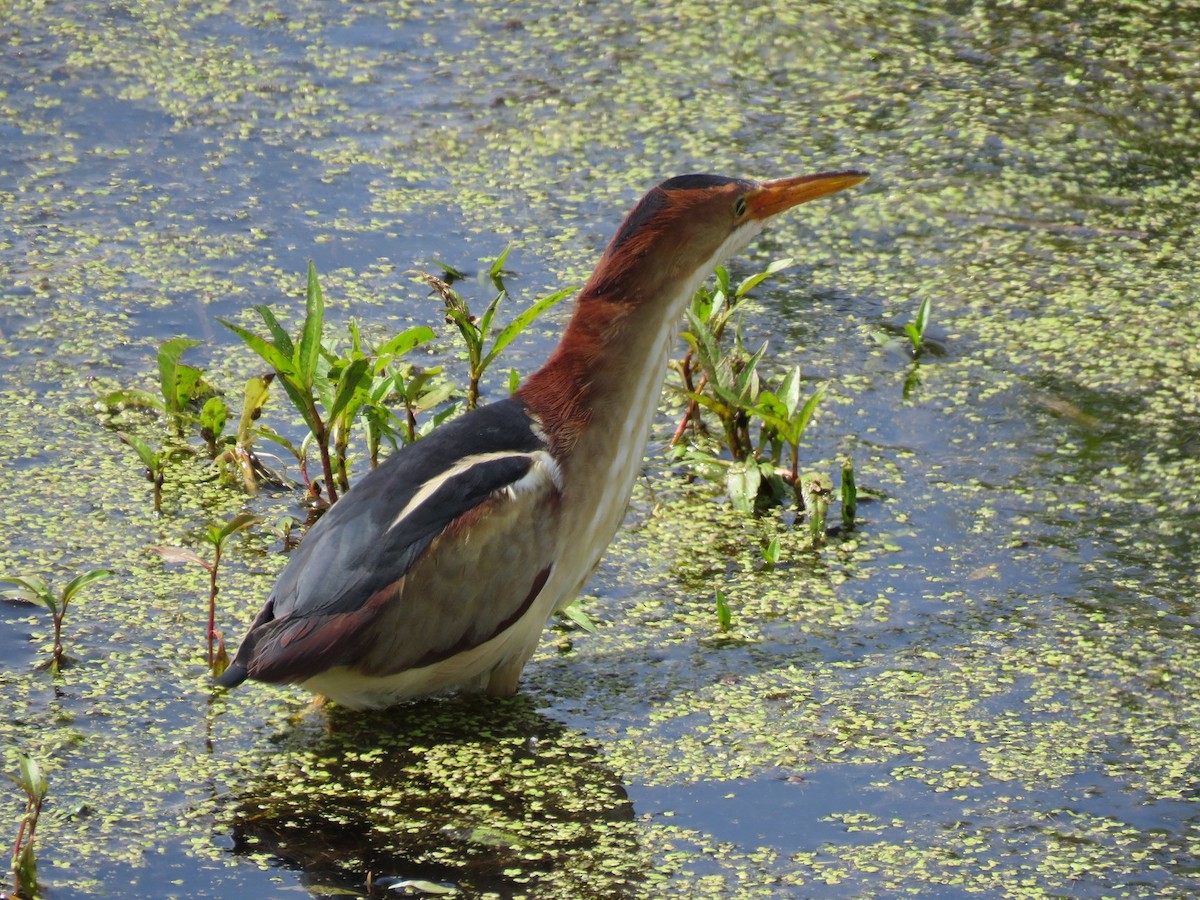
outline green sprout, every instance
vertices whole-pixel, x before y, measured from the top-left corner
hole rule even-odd
[[[202,537],[214,550],[212,562],[208,561],[192,550],[178,547],[157,546],[151,547],[168,563],[194,563],[205,569],[209,575],[208,623],[206,632],[207,650],[207,664],[214,677],[219,676],[227,667],[229,663],[222,635],[216,631],[215,625],[219,567],[226,543],[231,536],[260,522],[260,518],[251,514],[245,513],[235,516],[221,526],[209,525]]]
[[[903,325],[902,332],[908,339],[909,344],[908,348],[914,360],[920,357],[926,348],[925,334],[929,323],[931,307],[930,299],[926,296],[920,303],[914,320]],[[894,335],[884,331],[879,331],[872,334],[873,339],[881,346],[890,346],[898,342]]]
[[[929,319],[930,309],[930,301],[927,296],[920,303],[915,320],[904,325],[904,331],[910,341],[912,354],[915,359],[920,356],[924,348],[924,338]]]
[[[85,586],[94,581],[115,574],[109,569],[96,569],[79,575],[73,579],[56,595],[45,579],[36,575],[0,577],[0,585],[10,585],[0,588],[1,595],[23,602],[43,605],[51,612],[53,623],[53,649],[49,667],[52,673],[57,675],[66,660],[62,644],[62,629],[64,617],[73,598]]]
[[[718,590],[715,594],[715,603],[718,621],[718,626],[721,632],[728,632],[732,626],[732,611],[728,603],[726,595],[722,591]]]
[[[104,397],[102,402],[108,407],[115,408],[124,405],[145,407],[159,410],[170,418],[177,436],[182,436],[184,423],[191,417],[191,404],[214,395],[213,389],[205,382],[201,370],[180,362],[181,355],[188,349],[203,342],[181,337],[175,337],[164,342],[159,347],[157,358],[159,373],[159,396],[137,389],[124,389],[111,392]]]
[[[152,484],[153,498],[153,510],[156,515],[161,514],[162,489],[164,485],[166,469],[169,462],[180,455],[181,451],[156,450],[135,436],[120,431],[117,436],[126,444],[134,449],[143,465],[146,479]]]
[[[6,776],[26,793],[26,805],[14,845],[11,860],[15,898],[33,898],[37,896],[37,869],[34,842],[36,830],[41,810],[48,792],[48,782],[38,763],[31,757],[18,753],[18,774]]]
[[[841,482],[840,486],[842,525],[844,531],[849,531],[854,528],[857,512],[857,489],[855,481],[854,463],[852,457],[848,457],[842,462],[841,471]]]
[[[539,299],[516,316],[497,332],[489,347],[488,342],[496,313],[501,303],[508,295],[502,280],[503,266],[511,248],[507,248],[490,266],[488,274],[498,292],[480,318],[473,315],[466,300],[450,286],[451,282],[428,273],[416,272],[442,299],[448,321],[455,326],[466,348],[468,367],[468,381],[466,404],[468,410],[476,408],[480,396],[479,386],[485,372],[501,352],[539,316],[545,311],[573,293],[574,288],[564,289]],[[443,270],[449,272],[448,267],[442,265]]]
[[[320,369],[325,310],[325,303],[314,263],[308,263],[305,314],[300,334],[295,342],[286,332],[270,308],[264,305],[254,306],[270,333],[269,340],[241,326],[223,319],[218,320],[236,334],[272,368],[314,439],[320,454],[325,487],[331,504],[337,500],[333,461],[330,451],[330,422],[335,420],[358,386],[358,382],[366,374],[367,360],[361,360],[341,372],[332,401],[323,411],[317,385],[325,378]]]
[[[800,478],[799,489],[803,506],[807,514],[810,533],[813,544],[823,544],[826,539],[826,520],[832,494],[832,480],[826,475],[818,473],[808,473]]]

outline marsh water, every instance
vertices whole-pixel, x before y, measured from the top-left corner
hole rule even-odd
[[[388,895],[434,888],[464,896],[598,897],[1187,897],[1200,890],[1200,615],[1200,292],[1195,225],[1200,208],[1200,7],[1195,3],[640,3],[14,2],[0,11],[0,573],[42,573],[58,585],[92,567],[116,572],[78,596],[64,620],[69,667],[49,675],[50,616],[34,607],[0,603],[0,751],[14,774],[18,750],[39,759],[50,781],[36,846],[45,897]],[[513,307],[582,278],[629,206],[654,182],[691,170],[766,178],[848,167],[872,172],[862,188],[797,209],[733,265],[744,276],[783,256],[794,264],[758,289],[741,322],[749,345],[769,339],[769,366],[801,365],[807,388],[827,391],[802,449],[805,467],[831,474],[852,456],[864,497],[857,526],[815,549],[790,513],[736,516],[711,484],[689,481],[664,452],[680,403],[667,397],[625,525],[582,599],[596,631],[554,624],[512,700],[438,699],[370,716],[310,707],[297,690],[252,685],[214,697],[204,659],[207,583],[203,569],[164,565],[151,545],[196,547],[207,525],[250,510],[271,524],[300,511],[297,491],[244,492],[214,480],[199,456],[173,463],[157,516],[139,463],[116,430],[161,443],[168,427],[143,411],[100,412],[96,399],[116,387],[156,388],[158,344],[175,335],[203,340],[185,359],[234,392],[256,364],[218,320],[267,302],[296,323],[308,258],[320,268],[334,327],[352,317],[374,336],[429,322],[444,334],[425,362],[462,369],[435,299],[409,273],[442,261],[473,273],[511,244]],[[267,525],[234,539],[222,564],[218,627],[239,636],[287,557]],[[509,367],[527,373],[544,358],[569,310],[562,305],[512,346],[484,390],[502,397]],[[932,308],[927,351],[915,361],[897,337],[925,298]],[[14,784],[0,790],[0,844],[14,839],[25,802]],[[719,628],[715,592],[729,598],[730,629]],[[294,429],[278,396],[265,415]],[[761,549],[777,535],[782,557],[768,566]]]

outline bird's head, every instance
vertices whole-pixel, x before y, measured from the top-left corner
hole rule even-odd
[[[661,298],[676,298],[681,288],[693,289],[715,267],[746,246],[772,217],[796,205],[848,188],[866,179],[866,173],[847,171],[801,176],[762,183],[708,174],[682,175],[663,182],[647,193],[622,223],[584,289],[580,300],[592,298],[639,304]]]

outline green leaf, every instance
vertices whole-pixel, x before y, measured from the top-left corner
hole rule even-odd
[[[724,265],[715,267],[714,273],[717,286],[716,292],[726,298],[732,296],[731,291],[731,284],[728,270]]]
[[[768,349],[765,341],[760,350],[745,360],[741,368],[737,373],[734,388],[742,403],[753,403],[758,393],[759,379],[756,368]]]
[[[191,366],[180,364],[175,367],[176,383],[172,409],[177,412],[182,411],[189,402],[212,393],[211,388],[204,382],[201,370]]]
[[[516,337],[532,322],[546,310],[555,305],[574,293],[574,287],[561,290],[540,299],[519,314],[504,327],[498,334],[484,362],[485,368]]]
[[[229,537],[238,532],[248,528],[262,521],[260,517],[247,513],[237,514],[221,527],[218,533],[218,543],[223,544]]]
[[[454,385],[447,381],[441,381],[432,385],[412,400],[413,408],[419,412],[424,412],[434,408],[451,398],[455,391]]]
[[[848,457],[842,462],[840,492],[842,503],[842,516],[843,528],[848,531],[854,528],[857,510],[857,490],[855,481],[854,464],[852,458]]]
[[[787,436],[788,441],[794,444],[799,442],[814,414],[817,407],[823,397],[824,389],[817,389],[809,398],[797,413],[789,419],[790,432]]]
[[[153,545],[148,548],[159,555],[165,563],[195,563],[206,569],[211,569],[210,563],[198,554],[187,548],[158,545]]]
[[[503,292],[505,289],[503,283],[503,267],[512,249],[512,245],[510,243],[492,263],[487,274],[497,289]]]
[[[328,409],[327,418],[331,421],[336,420],[370,376],[370,360],[364,357],[353,360],[342,372],[338,378],[336,394]]]
[[[281,375],[279,381],[294,406],[302,418],[309,430],[314,436],[321,425],[321,421],[311,387],[306,389],[297,383],[295,379],[289,376]]]
[[[200,427],[209,434],[214,442],[220,439],[225,427],[228,417],[228,408],[223,399],[215,395],[207,400],[200,414]]]
[[[247,447],[251,442],[253,424],[257,419],[261,409],[269,397],[269,386],[273,376],[264,377],[258,376],[251,376],[246,383],[243,394],[243,404],[239,420],[237,435],[237,441],[240,446]]]
[[[916,319],[916,329],[919,335],[922,339],[927,328],[930,312],[930,299],[927,297],[922,300],[919,306]]]
[[[713,307],[713,294],[703,285],[696,290],[689,307],[691,313],[697,317],[700,321],[707,322],[711,315]]]
[[[310,260],[308,264],[308,276],[306,296],[306,313],[300,343],[295,361],[295,367],[299,385],[305,389],[311,389],[317,378],[317,365],[320,359],[321,339],[323,332],[325,305],[323,295],[319,283],[315,264]]]
[[[402,356],[418,346],[434,339],[436,335],[432,328],[425,326],[414,326],[390,339],[377,349],[376,355],[380,357],[388,356],[394,358]]]
[[[158,362],[161,394],[168,410],[174,412],[179,410],[182,405],[179,394],[180,370],[179,359],[184,351],[201,343],[201,341],[178,337],[163,342],[158,351]]]
[[[149,392],[138,389],[129,388],[109,392],[101,397],[100,401],[105,407],[110,412],[123,407],[150,408],[166,411],[166,406],[161,397],[157,397]]]
[[[278,320],[270,306],[259,304],[252,307],[260,315],[271,334],[274,346],[290,361],[294,359],[294,348],[292,340],[286,330]]]
[[[261,426],[256,429],[256,434],[279,445],[289,452],[299,461],[303,459],[303,445],[298,446],[289,439],[267,426]]]
[[[112,570],[104,569],[95,569],[79,575],[68,583],[62,592],[62,601],[64,608],[79,590],[92,582],[115,574]]]
[[[491,324],[500,303],[508,295],[501,290],[485,310],[477,325],[477,330],[481,340],[485,339],[490,330]]]
[[[456,268],[438,260],[433,260],[434,264],[438,266],[442,270],[446,277],[444,281],[448,284],[467,278],[465,273]]]
[[[33,842],[26,842],[13,860],[13,873],[18,897],[33,897],[38,896],[36,891],[37,875],[36,857]]]
[[[918,352],[920,348],[922,339],[920,332],[913,323],[907,323],[903,326],[905,332],[909,338],[914,353]]]
[[[211,673],[214,678],[220,677],[228,668],[230,664],[228,653],[222,636],[219,632],[216,636],[217,640],[217,647],[213,659]]]
[[[766,279],[792,264],[793,260],[789,258],[783,258],[770,263],[764,271],[748,277],[739,284],[734,294],[735,298],[740,300],[751,290]]]
[[[144,466],[151,471],[156,471],[162,461],[162,455],[154,450],[148,445],[135,436],[122,432],[118,432],[118,438],[135,450]]]
[[[52,598],[48,583],[41,576],[31,575],[29,576],[14,576],[0,577],[0,585],[7,584],[12,586],[7,588],[0,588],[0,594],[23,602],[47,605],[47,598]]]
[[[726,485],[731,503],[737,511],[746,514],[753,513],[755,504],[762,478],[759,466],[753,459],[735,463],[730,466],[726,478]]]
[[[800,368],[798,364],[788,371],[779,387],[778,396],[783,404],[787,417],[791,418],[795,413],[799,404],[802,378]]]
[[[32,757],[19,752],[18,757],[19,784],[35,803],[43,802],[48,792],[48,782],[37,761]]]
[[[718,363],[721,358],[720,347],[714,334],[707,323],[699,318],[689,309],[685,312],[689,330],[682,335],[689,343],[704,372],[712,383],[719,383],[720,379],[717,374]]]
[[[596,632],[596,624],[590,616],[582,609],[577,601],[576,601],[559,611],[560,614],[569,619],[586,632],[591,634]]]
[[[289,339],[287,356],[283,350],[251,331],[238,324],[218,318],[219,322],[239,336],[249,347],[282,377],[289,377],[293,371]],[[255,307],[263,311],[266,307]]]
[[[763,557],[768,564],[773,566],[778,563],[781,553],[781,547],[778,535],[772,537],[770,541],[762,551]]]
[[[715,600],[719,629],[724,632],[730,630],[732,623],[732,612],[724,593],[718,590],[715,595]]]

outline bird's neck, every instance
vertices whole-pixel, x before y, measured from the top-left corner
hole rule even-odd
[[[667,354],[684,304],[692,292],[689,285],[685,296],[671,297],[662,302],[636,304],[586,292],[579,298],[577,309],[552,357],[518,390],[518,396],[538,418],[557,455],[571,468],[573,457],[582,456],[596,461],[632,450],[640,460],[666,372]]]

